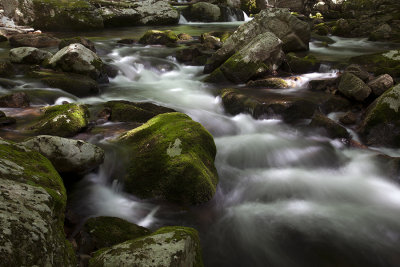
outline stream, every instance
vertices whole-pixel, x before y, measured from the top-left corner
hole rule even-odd
[[[119,68],[119,74],[101,89],[101,95],[77,99],[66,95],[50,104],[66,101],[94,104],[112,100],[146,101],[168,107],[187,114],[194,120],[199,122],[213,135],[217,148],[216,166],[219,174],[219,183],[215,197],[204,205],[183,209],[167,203],[138,199],[123,192],[123,186],[118,179],[123,163],[109,139],[94,135],[88,141],[101,145],[107,152],[105,161],[98,171],[88,175],[76,185],[70,196],[70,208],[82,218],[101,215],[116,216],[152,229],[168,225],[181,225],[195,227],[200,233],[205,266],[211,267],[234,266],[395,266],[400,266],[400,189],[397,183],[387,177],[384,170],[373,160],[378,151],[347,148],[340,142],[286,124],[278,119],[256,120],[249,115],[241,114],[233,117],[224,112],[218,92],[218,88],[201,82],[203,67],[181,65],[173,56],[175,48],[167,48],[160,46],[117,46],[116,41],[122,38],[138,38],[149,28],[137,27],[82,34],[93,39],[101,59]],[[337,71],[331,66],[350,57],[389,49],[391,44],[372,43],[362,39],[347,39],[334,37],[336,43],[324,48],[316,42],[311,43],[311,53],[325,62],[320,73],[300,75],[294,88],[274,92],[285,94],[298,94],[306,91],[308,80],[327,77],[335,77]],[[168,28],[178,33],[183,32],[194,35],[209,31],[234,30],[241,22],[185,24]],[[26,91],[37,88],[34,83],[20,78]],[[7,49],[0,46],[0,56],[6,55]],[[118,123],[107,123],[103,127],[118,127]],[[70,37],[68,33],[60,33],[58,37]],[[390,150],[391,155],[399,155],[398,151]]]

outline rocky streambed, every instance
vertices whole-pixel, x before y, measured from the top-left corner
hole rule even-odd
[[[139,27],[89,33],[80,38],[67,33],[13,35],[1,45],[0,84],[0,156],[1,216],[0,257],[6,266],[122,266],[126,265],[153,266],[398,266],[399,262],[399,138],[399,46],[392,43],[318,35],[321,25],[310,31],[310,19],[283,9],[265,9],[248,23],[186,24],[173,27]]]

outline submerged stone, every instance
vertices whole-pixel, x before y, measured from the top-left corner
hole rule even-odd
[[[165,113],[152,118],[145,124],[122,135],[117,139],[117,143],[125,147],[128,159],[127,172],[124,178],[125,190],[142,198],[159,198],[180,204],[199,204],[209,201],[215,193],[218,180],[218,175],[214,163],[216,152],[215,144],[212,136],[205,128],[183,113]]]

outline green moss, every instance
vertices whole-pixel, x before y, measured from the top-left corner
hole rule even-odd
[[[150,234],[150,230],[144,228],[119,218],[113,217],[95,217],[87,220],[84,225],[82,231],[87,233],[94,244],[96,250],[99,249],[112,246],[129,240],[138,238]]]
[[[88,124],[89,113],[87,107],[83,105],[75,104],[65,104],[63,105],[53,106],[45,109],[44,113],[39,119],[31,128],[36,134],[46,134],[59,136],[64,137],[69,137],[74,135],[78,133],[84,129]]]
[[[147,121],[153,117],[159,114],[170,112],[174,112],[174,109],[167,108],[150,103],[135,103],[127,101],[119,100],[121,101],[111,101],[107,102],[104,106],[111,109],[111,113],[110,120],[112,121],[135,122],[139,122],[143,123]]]
[[[318,71],[319,67],[320,67],[320,63],[315,56],[311,55],[301,58],[294,55],[296,54],[290,53],[288,54],[287,55],[287,61],[289,65],[292,72],[295,73],[306,73]]]
[[[240,83],[246,82],[253,77],[261,74],[269,72],[271,70],[262,62],[252,62],[254,61],[246,62],[239,53],[237,53],[231,57],[226,61],[224,63],[220,68],[225,77],[229,80],[233,82]]]
[[[52,165],[50,161],[39,153],[35,151],[28,150],[22,146],[14,144],[10,142],[3,142],[0,138],[0,160],[7,160],[17,164],[17,168],[21,171],[17,173],[13,172],[8,173],[6,172],[0,171],[0,178],[12,180],[43,188],[48,192],[53,199],[53,207],[62,222],[63,221],[66,204],[66,193],[63,182],[61,178]]]
[[[156,197],[183,204],[196,204],[205,202],[211,199],[215,192],[218,176],[214,164],[216,149],[212,135],[198,123],[193,121],[187,115],[180,113],[164,113],[153,118],[143,125],[120,136],[117,141],[127,148],[129,163],[127,167],[127,173],[124,179],[126,190],[142,198]]]
[[[366,70],[375,74],[375,75],[388,74],[394,77],[400,77],[400,50],[390,50],[390,51],[368,55],[364,55],[351,58],[349,62],[363,65],[366,69]]]
[[[328,35],[330,31],[329,27],[324,24],[326,23],[322,23],[318,24],[313,27],[313,31],[317,34],[323,36],[324,36]]]
[[[257,1],[255,0],[241,0],[240,3],[241,3],[240,8],[241,10],[245,11],[247,15],[254,14],[256,14],[260,12],[262,10],[258,7],[257,6]]]
[[[139,43],[144,44],[161,44],[163,45],[172,44],[176,43],[179,39],[177,35],[173,32],[169,30],[164,31],[154,30],[149,30],[139,39]]]
[[[224,83],[228,82],[228,81],[224,74],[221,70],[222,69],[218,68],[216,69],[204,79],[204,82],[211,83]]]

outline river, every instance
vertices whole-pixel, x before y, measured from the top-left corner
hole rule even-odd
[[[119,69],[119,75],[102,88],[101,95],[78,99],[66,96],[54,102],[59,103],[65,100],[93,104],[112,100],[147,101],[173,108],[187,114],[207,128],[214,137],[217,148],[216,166],[219,174],[219,183],[215,197],[208,203],[200,206],[183,209],[166,203],[140,200],[123,192],[123,185],[117,180],[122,161],[108,138],[93,136],[88,140],[102,145],[107,150],[106,161],[97,172],[87,175],[70,194],[70,209],[83,218],[98,215],[117,216],[152,229],[167,225],[182,225],[194,227],[200,232],[205,266],[215,267],[230,266],[317,266],[400,266],[400,189],[398,184],[389,179],[373,159],[378,151],[347,148],[340,142],[288,125],[277,119],[257,120],[248,115],[231,116],[225,113],[218,95],[218,88],[202,82],[202,67],[181,65],[173,58],[174,49],[157,46],[118,46],[115,41],[124,38],[137,38],[149,28],[140,27],[83,34],[93,39],[102,58]],[[309,79],[336,75],[332,61],[341,62],[349,57],[387,49],[390,45],[373,43],[360,39],[335,38],[336,43],[327,48],[313,41],[310,53],[326,61],[320,73],[301,75],[297,85],[294,89],[278,91],[283,94],[295,94],[305,91]],[[169,29],[194,35],[213,30],[233,30],[241,23],[232,23],[180,25]],[[31,82],[26,88],[37,88]],[[116,127],[110,122],[103,127]],[[391,150],[392,155],[397,155],[399,151]],[[61,37],[66,37],[70,34],[57,34]],[[3,47],[0,54],[4,54],[7,49]]]

